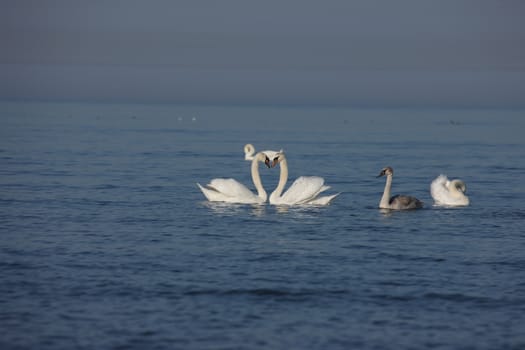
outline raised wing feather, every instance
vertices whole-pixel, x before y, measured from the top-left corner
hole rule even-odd
[[[297,178],[287,191],[282,195],[282,202],[286,204],[297,204],[306,203],[311,200],[315,198],[319,193],[329,188],[328,186],[324,186],[324,179],[320,177],[316,176],[302,176]]]
[[[240,198],[246,198],[244,197],[250,198],[254,196],[254,195],[247,187],[236,180],[231,178],[225,179],[220,178],[210,180],[212,181],[206,186],[227,196],[231,197]]]
[[[431,195],[436,203],[446,203],[447,199],[449,195],[449,191],[447,187],[448,179],[445,175],[441,175],[431,182]]]

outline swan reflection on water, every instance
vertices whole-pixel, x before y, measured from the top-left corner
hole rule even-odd
[[[215,202],[203,201],[202,205],[211,210],[214,214],[225,217],[233,217],[246,216],[248,211],[248,216],[259,217],[263,217],[276,214],[281,215],[288,218],[292,218],[298,220],[311,219],[318,218],[319,216],[326,207],[322,206],[317,206],[305,205],[297,206],[281,205],[269,206],[266,204],[244,204],[221,202]]]
[[[414,210],[399,210],[395,209],[379,208],[379,212],[383,218],[390,218],[397,214],[401,215],[403,214],[407,214],[410,212],[414,212]],[[377,207],[373,209],[376,209],[377,211]]]
[[[285,214],[290,217],[301,218],[308,218],[317,217],[324,210],[325,206],[300,205],[295,206],[285,205],[276,205],[271,207],[278,213],[281,214]]]
[[[250,205],[236,203],[218,202],[213,202],[205,201],[207,202],[202,202],[204,206],[212,210],[216,214],[223,216],[238,216],[246,213],[246,208],[251,208],[251,214],[258,217],[264,216],[266,213],[266,205],[262,204],[248,204]]]

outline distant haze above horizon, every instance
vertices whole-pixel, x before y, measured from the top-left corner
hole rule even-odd
[[[320,1],[150,1],[22,1],[5,1],[0,4],[0,100],[77,101],[155,103],[377,106],[508,107],[525,107],[525,2],[517,1]]]

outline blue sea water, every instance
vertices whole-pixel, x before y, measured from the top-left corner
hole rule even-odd
[[[168,106],[81,104],[1,103],[0,122],[0,348],[6,349],[383,349],[524,349],[525,345],[525,213],[523,206],[525,162],[524,113],[518,110],[446,110]],[[253,188],[242,148],[249,141],[259,149],[286,150],[291,180],[302,175],[322,175],[333,193],[342,192],[330,206],[309,208],[218,204],[207,202],[197,186],[217,177],[232,177]],[[462,208],[434,207],[429,192],[430,182],[441,173],[465,180],[472,205]],[[425,202],[424,210],[384,213],[377,208],[385,180],[375,176],[388,164],[395,169],[393,192],[414,195]],[[269,193],[277,184],[278,170],[261,167],[262,180]]]

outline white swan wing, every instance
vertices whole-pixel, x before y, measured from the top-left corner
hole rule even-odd
[[[281,200],[282,204],[299,204],[306,203],[312,200],[321,192],[329,188],[328,186],[324,186],[324,180],[322,177],[314,176],[302,176],[297,178],[287,191],[282,195]]]
[[[211,187],[222,193],[227,194],[233,196],[246,196],[253,193],[244,185],[236,180],[232,178],[225,179],[221,178],[212,179],[208,185],[208,187]]]
[[[257,196],[250,191],[246,186],[236,180],[232,178],[225,179],[219,178],[215,178],[217,179],[212,179],[208,187],[214,188],[219,192],[224,194],[230,197],[238,199],[252,199]]]
[[[448,178],[444,175],[440,175],[434,179],[431,183],[430,188],[431,195],[435,201],[436,200],[439,199],[440,194],[444,193],[442,192],[448,190],[446,185],[448,181]]]
[[[217,178],[211,180],[209,184],[204,187],[198,184],[199,187],[209,201],[219,201],[233,203],[257,203],[262,202],[261,198],[251,192],[246,186],[234,179],[231,178],[227,179]]]
[[[430,187],[431,193],[431,195],[434,200],[436,204],[446,204],[448,196],[449,196],[448,191],[447,182],[449,181],[447,177],[444,175],[440,175],[435,179],[433,180]]]
[[[225,202],[229,201],[230,197],[222,193],[215,190],[215,189],[200,185],[201,184],[197,183],[198,186],[208,201],[213,202]]]
[[[336,193],[336,194],[327,196],[317,197],[307,202],[307,204],[312,205],[324,206],[330,204],[332,200],[336,198],[340,193]]]

